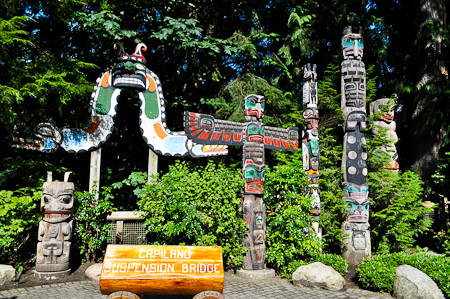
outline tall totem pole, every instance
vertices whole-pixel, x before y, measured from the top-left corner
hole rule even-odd
[[[307,64],[304,68],[304,77],[305,81],[303,87],[303,103],[304,107],[303,118],[302,145],[303,164],[304,170],[307,174],[311,183],[309,186],[310,188],[308,195],[312,199],[310,213],[313,218],[313,228],[316,233],[319,234],[319,218],[321,211],[320,202],[319,177],[319,136],[318,132],[319,116],[317,104],[318,104],[318,90],[316,81],[317,75],[316,70],[317,66],[314,64],[311,70],[311,65]]]
[[[353,33],[350,26],[345,29],[342,42],[344,60],[341,65],[341,87],[342,91],[341,106],[345,120],[345,130],[343,152],[342,167],[344,175],[343,196],[348,214],[346,221],[342,225],[344,235],[343,242],[343,257],[352,265],[359,264],[362,259],[371,255],[371,247],[369,225],[369,207],[367,177],[368,173],[367,164],[367,148],[364,133],[366,129],[366,86],[365,65],[361,60],[363,56],[363,39],[361,33]]]
[[[263,199],[265,168],[265,149],[289,151],[296,151],[298,147],[298,128],[294,127],[286,128],[278,128],[263,125],[263,119],[265,103],[265,97],[258,95],[252,94],[245,97],[245,113],[246,123],[241,123],[217,119],[210,115],[191,112],[185,112],[185,131],[188,138],[197,144],[226,145],[243,146],[243,176],[245,180],[243,210],[243,217],[248,229],[243,245],[249,249],[243,260],[243,270],[264,270],[266,249],[265,244],[266,218],[266,209]]]

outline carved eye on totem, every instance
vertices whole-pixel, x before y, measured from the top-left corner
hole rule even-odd
[[[252,97],[250,98],[248,98],[246,104],[247,107],[250,108],[256,107],[256,99]]]
[[[350,193],[355,192],[359,192],[359,191],[356,187],[349,185],[347,186],[346,187],[347,191]]]
[[[346,204],[345,209],[346,210],[349,212],[353,212],[357,210],[358,206],[357,204],[349,201],[348,201],[344,204]]]
[[[65,204],[69,204],[71,201],[72,197],[69,195],[62,195],[64,196],[60,196],[59,199],[61,203]]]
[[[363,48],[364,47],[362,38],[359,38],[357,41],[357,43],[358,47]]]
[[[345,48],[348,47],[352,47],[354,45],[354,41],[353,39],[349,37],[345,37],[342,42],[342,46]]]
[[[369,204],[370,206],[369,202],[366,203],[361,205],[362,209],[366,212],[369,212]]]
[[[293,131],[289,131],[289,138],[292,140],[298,140],[299,136],[298,131],[292,130]]]
[[[255,181],[256,179],[260,181],[264,181],[265,177],[265,171],[264,166],[259,166],[251,164],[247,164],[245,167],[244,174],[244,178],[248,181]]]
[[[215,126],[213,118],[202,117],[200,121],[200,127],[208,131],[212,130],[214,127]]]
[[[212,121],[207,119],[203,119],[201,122],[202,127],[212,127]]]

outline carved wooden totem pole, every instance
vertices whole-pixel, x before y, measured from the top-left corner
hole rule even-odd
[[[309,196],[312,200],[310,213],[313,218],[313,228],[316,233],[320,235],[319,230],[319,217],[321,213],[319,181],[319,142],[318,144],[319,137],[318,130],[319,116],[317,104],[318,104],[318,90],[316,81],[317,75],[316,70],[317,66],[314,64],[311,70],[311,65],[307,64],[304,68],[304,77],[305,81],[303,87],[303,103],[304,107],[303,118],[302,145],[303,164],[304,170],[307,174],[311,182],[310,186]]]
[[[363,55],[363,41],[361,33],[352,33],[352,28],[348,27],[344,32],[342,43],[344,60],[341,65],[341,85],[342,91],[341,106],[345,119],[345,129],[342,164],[344,176],[343,196],[348,214],[347,219],[342,226],[344,236],[343,241],[343,256],[351,264],[356,265],[364,258],[371,255],[371,249],[369,225],[369,211],[368,188],[366,181],[368,173],[367,164],[367,148],[364,133],[366,129],[366,88],[365,65],[361,60]]]
[[[210,115],[189,112],[185,112],[185,129],[187,135],[194,143],[216,145],[243,145],[243,176],[246,182],[244,188],[243,218],[249,230],[244,239],[244,246],[249,248],[242,265],[244,270],[260,270],[265,269],[265,257],[266,251],[265,242],[266,220],[266,209],[263,199],[263,193],[265,169],[264,154],[264,148],[278,150],[289,150],[294,151],[298,149],[298,128],[292,127],[287,129],[264,126],[262,122],[264,112],[265,98],[259,95],[250,95],[245,98],[245,113],[246,123],[218,120]]]
[[[390,156],[390,161],[385,165],[385,169],[395,171],[399,171],[399,165],[397,161],[398,155],[395,144],[398,140],[398,137],[396,133],[396,124],[394,120],[394,107],[395,105],[394,100],[387,98],[383,98],[374,101],[369,104],[370,110],[370,114],[378,118],[373,120],[374,128],[374,134],[378,135],[382,135],[382,139],[384,139],[386,143],[381,146],[380,150],[386,153]]]
[[[47,177],[47,182],[44,183],[41,201],[41,209],[43,216],[39,224],[36,264],[36,272],[60,272],[70,270],[69,266],[72,231],[72,223],[74,184],[68,180],[71,173],[67,172],[64,177],[64,182],[52,182],[52,172],[48,172]]]

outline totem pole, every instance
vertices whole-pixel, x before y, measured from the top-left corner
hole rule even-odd
[[[320,203],[319,174],[319,138],[318,129],[319,117],[317,103],[318,105],[318,90],[316,80],[317,76],[316,69],[317,67],[314,63],[312,70],[310,63],[304,66],[304,77],[305,81],[303,87],[303,103],[304,107],[303,118],[302,144],[303,166],[304,170],[307,174],[311,183],[309,186],[310,189],[308,195],[312,199],[310,213],[313,218],[313,228],[316,233],[320,235],[319,230],[319,218],[321,211]]]
[[[74,186],[73,182],[68,182],[71,172],[66,172],[64,178],[64,182],[52,182],[52,172],[47,172],[47,181],[43,184],[43,188],[41,200],[41,209],[43,216],[39,224],[36,264],[36,272],[70,272],[69,266],[72,231],[72,224]]]
[[[374,134],[378,135],[382,135],[382,138],[386,143],[381,146],[380,150],[388,154],[391,160],[385,165],[385,169],[395,171],[399,171],[399,165],[397,161],[398,156],[395,144],[398,140],[398,137],[396,133],[396,124],[394,120],[394,107],[395,105],[394,100],[387,98],[383,98],[374,101],[369,104],[370,114],[376,118],[373,122],[374,126]]]
[[[265,174],[264,149],[285,150],[294,151],[298,149],[298,129],[294,127],[286,129],[264,126],[262,122],[265,102],[264,97],[257,95],[250,95],[245,98],[245,113],[246,123],[218,120],[210,115],[189,112],[185,112],[185,130],[188,138],[199,144],[226,145],[232,145],[243,146],[243,176],[245,180],[244,192],[243,217],[248,229],[243,243],[249,250],[244,258],[243,265],[243,270],[265,270],[265,253],[266,209],[263,199],[264,176]]]
[[[344,181],[343,196],[348,214],[347,219],[342,225],[344,235],[343,242],[343,256],[349,263],[354,265],[359,264],[362,259],[371,255],[371,249],[369,225],[369,211],[368,188],[366,181],[368,173],[367,164],[367,148],[364,133],[366,129],[366,89],[365,66],[361,60],[363,55],[363,41],[361,33],[352,33],[352,28],[348,27],[344,32],[342,43],[344,60],[341,65],[341,86],[342,90],[341,107],[345,120],[345,130],[343,152],[342,167],[344,175]]]

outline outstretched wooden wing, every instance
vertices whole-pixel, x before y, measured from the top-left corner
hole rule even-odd
[[[266,150],[267,149],[288,151],[297,151],[299,143],[298,127],[283,128],[279,128],[267,126],[265,128],[264,142]]]
[[[185,132],[189,139],[198,144],[221,145],[243,145],[243,131],[245,127],[245,124],[236,122],[220,120],[215,119],[213,116],[205,114],[190,112],[185,111],[184,118]]]

